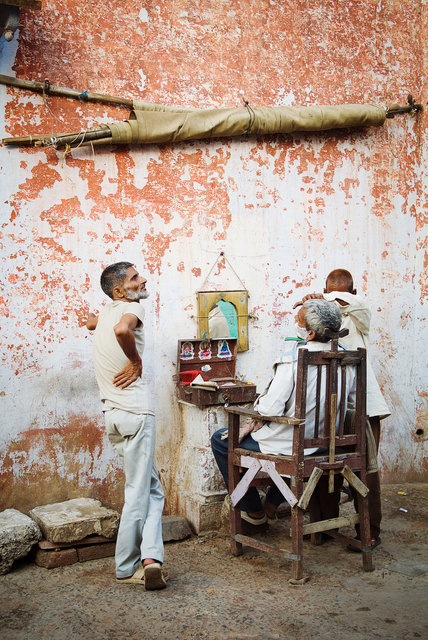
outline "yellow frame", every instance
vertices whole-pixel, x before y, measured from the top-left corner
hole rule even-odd
[[[209,338],[209,323],[208,319],[209,313],[216,303],[220,300],[232,303],[235,307],[237,312],[238,330],[238,338],[237,347],[238,351],[245,351],[249,349],[248,328],[248,291],[244,290],[238,290],[236,291],[205,291],[197,293],[198,311],[198,338],[202,338],[204,334]]]

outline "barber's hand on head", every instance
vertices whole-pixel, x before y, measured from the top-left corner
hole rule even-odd
[[[115,376],[113,379],[113,384],[117,387],[123,389],[127,387],[140,377],[142,373],[142,364],[141,360],[137,361],[129,361],[127,365],[119,372]]]
[[[312,299],[323,299],[323,294],[313,293],[307,295],[303,297],[301,301],[296,302],[293,307],[293,309],[304,304],[307,300]]]

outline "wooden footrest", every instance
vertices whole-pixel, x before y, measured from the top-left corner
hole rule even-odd
[[[342,527],[354,525],[359,522],[359,514],[355,514],[350,516],[343,516],[327,520],[310,523],[303,525],[303,535],[326,531],[333,529],[337,529]],[[290,530],[290,537],[291,535],[291,528]]]
[[[255,538],[248,536],[240,534],[231,534],[231,538],[237,542],[262,551],[266,551],[277,555],[290,560],[301,560],[301,556],[298,556],[284,549],[260,541]]]

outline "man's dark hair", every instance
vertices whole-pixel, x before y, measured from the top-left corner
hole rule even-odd
[[[107,266],[101,274],[100,283],[101,287],[104,293],[112,299],[113,299],[113,290],[115,286],[122,286],[124,280],[126,276],[126,272],[128,268],[133,266],[133,264],[129,262],[120,262]]]

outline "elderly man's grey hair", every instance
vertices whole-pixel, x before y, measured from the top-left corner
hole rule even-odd
[[[315,332],[315,340],[322,342],[327,342],[339,332],[342,320],[342,314],[340,310],[334,303],[321,299],[309,299],[302,305],[306,310],[305,318],[306,328]]]
[[[126,276],[127,269],[133,266],[131,262],[120,262],[107,266],[101,274],[100,283],[101,287],[104,293],[113,299],[113,290],[115,286],[122,286]]]

